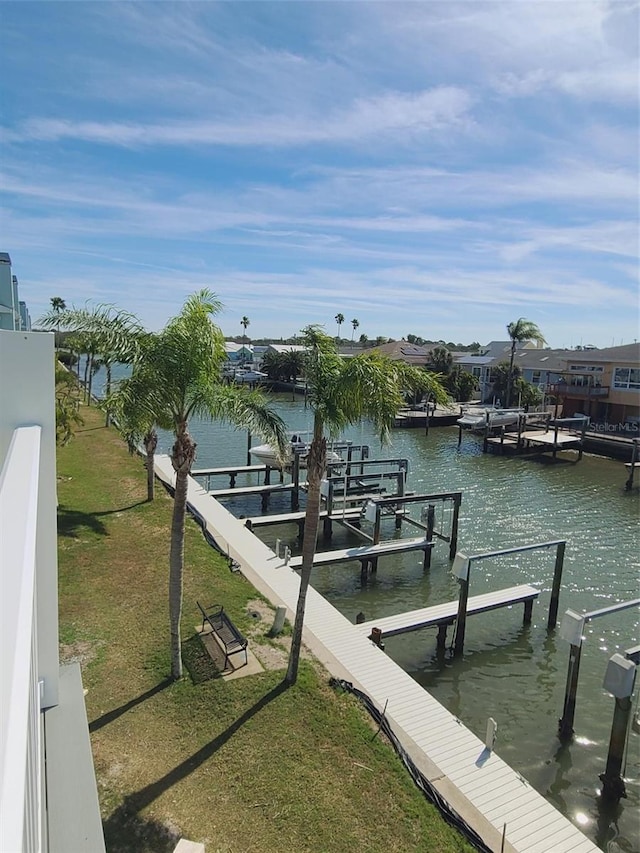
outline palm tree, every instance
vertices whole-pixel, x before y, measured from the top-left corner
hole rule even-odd
[[[158,437],[156,425],[168,431],[172,429],[173,424],[169,419],[165,419],[162,412],[151,412],[139,405],[139,401],[147,391],[146,386],[139,383],[145,379],[140,372],[134,371],[133,375],[121,380],[105,402],[115,417],[118,429],[127,442],[130,452],[134,453],[137,445],[142,441],[145,451],[145,464],[147,475],[147,501],[153,501],[155,496],[155,483],[154,466]]]
[[[58,296],[54,296],[50,300],[53,312],[57,315],[58,314],[66,309],[66,303],[64,299]],[[59,334],[60,330],[58,322],[54,338],[56,348],[60,345],[59,340],[60,335]]]
[[[341,326],[345,319],[343,314],[341,313],[337,313],[339,314],[335,315],[335,320],[338,326],[338,339],[340,339],[340,334]]]
[[[307,460],[307,500],[303,536],[301,578],[288,668],[285,680],[287,684],[294,684],[297,678],[306,600],[315,553],[320,511],[320,486],[326,467],[327,440],[324,429],[329,431],[330,437],[335,437],[347,426],[358,423],[365,417],[373,421],[382,441],[387,440],[395,416],[404,403],[402,390],[426,390],[437,402],[445,403],[449,398],[434,374],[375,353],[364,353],[345,361],[338,355],[336,342],[316,326],[309,326],[303,332],[306,351],[305,373],[308,385],[308,403],[313,411],[313,437]]]
[[[351,340],[353,344],[354,336],[355,332],[359,326],[360,325],[358,320],[354,318],[351,322],[352,328],[353,329],[352,334]]]
[[[112,305],[100,304],[94,307],[65,309],[60,311],[53,310],[38,320],[38,326],[42,328],[61,327],[82,335],[88,359],[85,369],[85,377],[89,373],[88,402],[91,403],[91,387],[93,375],[96,371],[94,364],[94,355],[100,356],[101,365],[106,368],[106,396],[110,397],[112,368],[115,363],[130,363],[135,356],[138,345],[144,334],[142,327],[135,316]],[[106,414],[106,425],[109,425],[110,416],[108,408]]]
[[[511,342],[511,347],[508,379],[506,392],[505,407],[508,408],[511,402],[513,385],[513,367],[517,343],[531,340],[542,345],[546,343],[542,333],[539,328],[535,323],[524,318],[520,318],[516,321],[512,322],[507,325],[507,329]]]
[[[430,364],[434,371],[441,374],[446,375],[451,371],[453,363],[453,357],[450,351],[445,346],[437,346],[430,352]]]
[[[171,320],[161,333],[147,336],[142,342],[128,383],[124,385],[124,391],[135,406],[137,423],[143,428],[156,424],[170,423],[175,437],[171,453],[171,460],[175,475],[175,485],[169,563],[169,600],[171,647],[171,672],[174,680],[182,676],[180,628],[184,563],[184,535],[188,479],[195,457],[196,445],[189,432],[189,421],[192,416],[208,416],[215,420],[222,420],[261,434],[284,455],[288,446],[283,421],[267,407],[262,393],[240,386],[223,384],[220,371],[226,357],[223,334],[210,318],[223,307],[216,296],[208,290],[202,290],[187,299],[180,314]]]

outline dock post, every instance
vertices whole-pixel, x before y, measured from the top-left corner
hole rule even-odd
[[[323,537],[327,539],[332,539],[332,519],[328,514],[323,520]]]
[[[264,485],[270,485],[270,477],[271,469],[269,465],[267,465],[265,469]]]
[[[633,443],[631,457],[629,477],[625,483],[625,490],[630,491],[633,487],[635,469],[638,464],[638,453],[639,443],[638,439],[633,439]]]
[[[533,601],[534,600],[530,599],[524,602],[524,606],[523,625],[531,624],[532,618]]]
[[[557,454],[558,446],[557,442],[558,438],[559,425],[556,420],[554,428],[554,441],[552,455],[553,458],[556,458]]]
[[[453,514],[451,524],[450,547],[449,559],[453,560],[457,552],[457,545],[459,521],[459,517],[461,501],[461,494],[457,494],[454,498]]]
[[[263,492],[261,498],[261,509],[264,514],[268,511],[269,499],[269,492]]]
[[[606,768],[604,773],[599,775],[599,779],[603,783],[602,792],[603,799],[618,801],[621,798],[626,798],[626,788],[622,773],[623,760],[632,705],[631,696],[623,698],[616,698]]]
[[[556,547],[556,557],[549,609],[547,630],[550,631],[554,629],[557,623],[557,616],[559,604],[559,599],[563,569],[566,542],[560,542]]]
[[[438,624],[437,642],[436,647],[438,652],[444,652],[446,645],[446,637],[447,633],[448,623],[442,622]]]
[[[298,453],[294,453],[293,462],[293,488],[291,494],[291,511],[296,513],[299,509],[299,486],[300,464],[300,457]]]
[[[374,627],[371,632],[369,639],[376,645],[381,649],[384,650],[384,644],[382,641],[382,633],[380,628]]]
[[[373,536],[372,540],[372,544],[375,545],[379,544],[380,540],[381,530],[381,510],[380,506],[376,506],[376,516],[374,524]]]
[[[466,623],[466,616],[469,588],[468,574],[467,579],[459,578],[460,588],[457,621],[456,626],[454,650],[454,657],[462,655],[463,651]]]
[[[251,456],[250,451],[252,444],[252,437],[250,429],[247,433],[247,463],[246,461],[247,466],[251,465]]]
[[[574,732],[573,725],[575,714],[576,699],[581,653],[582,645],[570,644],[570,654],[562,717],[559,721],[558,731],[558,735],[561,740],[569,740],[572,736]]]
[[[230,488],[235,488],[236,484],[236,478],[237,472],[233,472],[231,473],[230,474]]]
[[[429,504],[427,510],[427,524],[426,537],[427,547],[425,547],[423,568],[426,569],[430,568],[431,562],[431,556],[433,545],[435,518],[435,504]]]
[[[632,704],[631,700],[636,674],[636,664],[631,660],[623,658],[621,654],[614,654],[609,660],[605,674],[603,687],[615,696],[615,706],[605,773],[598,776],[603,783],[602,798],[609,801],[617,801],[622,797],[626,797],[626,790],[623,775],[623,768]]]
[[[323,537],[330,540],[332,536],[332,521],[331,517],[333,512],[333,482],[330,480],[324,480],[327,484],[326,507],[327,514],[323,521]]]

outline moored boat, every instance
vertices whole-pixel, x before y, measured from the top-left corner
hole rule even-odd
[[[465,429],[482,429],[486,427],[493,428],[515,424],[518,422],[518,419],[523,410],[519,408],[509,409],[498,409],[488,406],[486,407],[470,407],[462,412],[461,417],[457,419],[456,423],[461,427]]]
[[[290,436],[290,444],[286,456],[284,460],[280,460],[276,451],[271,445],[267,443],[250,448],[249,452],[259,463],[274,468],[291,467],[295,455],[299,455],[301,468],[306,468],[308,454],[311,446],[311,442],[306,440],[300,433],[292,433]],[[339,462],[343,461],[341,456],[336,451],[329,448],[327,451],[327,461],[333,463]]]

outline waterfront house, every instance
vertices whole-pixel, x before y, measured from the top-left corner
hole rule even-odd
[[[427,368],[430,364],[430,357],[433,346],[423,346],[409,343],[406,341],[402,340],[390,342],[373,348],[367,351],[379,353],[393,360],[400,360],[412,366]]]
[[[565,368],[557,382],[548,389],[554,395],[562,402],[565,417],[579,412],[588,415],[594,424],[609,432],[617,432],[634,437],[640,436],[640,344],[636,343],[596,350],[571,351],[567,356]]]

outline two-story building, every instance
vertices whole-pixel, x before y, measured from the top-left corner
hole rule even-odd
[[[558,381],[549,389],[562,403],[565,417],[579,412],[588,415],[593,423],[608,431],[629,434],[633,437],[640,437],[640,344],[636,343],[597,350],[573,351],[568,354],[564,371]]]

